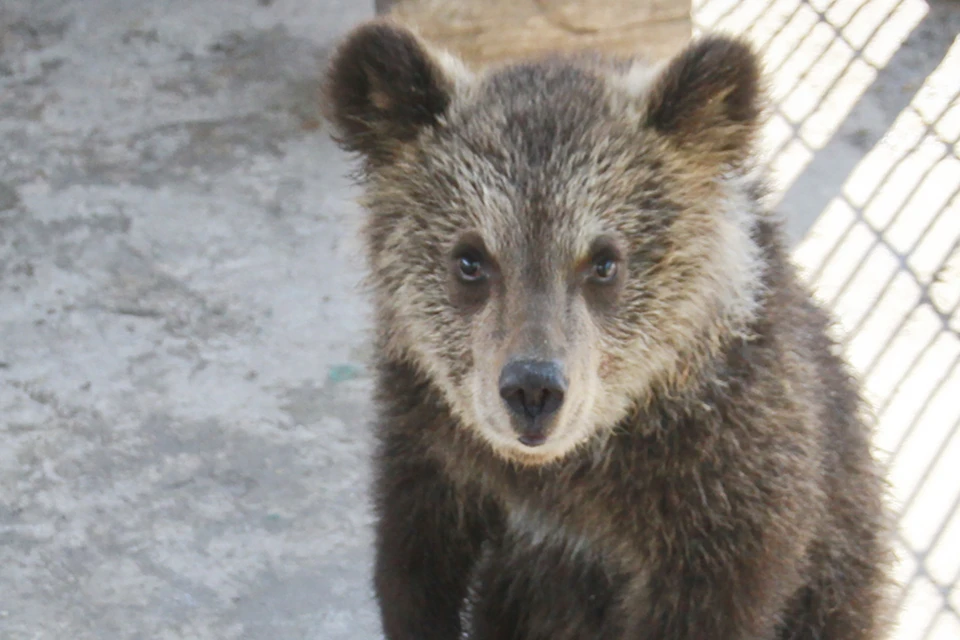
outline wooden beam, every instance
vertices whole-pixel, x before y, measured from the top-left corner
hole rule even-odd
[[[573,51],[594,49],[616,54],[633,55],[640,54],[655,58],[666,57],[678,51],[691,37],[690,0],[376,0],[377,11],[415,27],[425,38],[460,55],[469,63],[477,65],[500,62],[551,51]]]

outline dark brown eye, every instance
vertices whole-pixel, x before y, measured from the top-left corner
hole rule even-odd
[[[472,250],[468,250],[461,253],[455,258],[457,274],[460,280],[468,283],[477,282],[483,280],[485,276],[482,258],[478,252]]]
[[[592,279],[598,282],[603,283],[612,281],[616,276],[618,268],[617,263],[613,258],[604,256],[594,261],[592,269]]]

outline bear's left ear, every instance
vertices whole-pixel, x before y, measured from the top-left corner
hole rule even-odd
[[[375,20],[357,28],[347,36],[335,54],[328,70],[324,90],[324,112],[337,131],[336,139],[343,149],[361,153],[373,167],[389,162],[401,144],[413,140],[424,127],[435,125],[448,108],[454,88],[454,80],[442,64],[410,30],[382,20]]]
[[[751,48],[743,41],[724,36],[709,36],[694,42],[666,64],[651,84],[645,113],[647,125],[685,148],[711,162],[739,163],[749,155],[764,106],[760,61]]]

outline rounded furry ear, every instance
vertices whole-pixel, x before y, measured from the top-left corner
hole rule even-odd
[[[453,89],[453,82],[439,61],[411,31],[382,20],[375,20],[353,30],[345,39],[336,52],[328,69],[324,90],[324,112],[337,130],[336,141],[346,150],[362,153],[373,166],[390,160],[401,143],[412,140],[423,127],[436,124],[449,105]]]
[[[740,40],[725,36],[716,35],[703,38],[693,43],[666,64],[649,88],[646,116],[647,125],[697,153],[707,153],[713,158],[733,162],[741,161],[749,154],[764,106],[760,60],[749,45]]]

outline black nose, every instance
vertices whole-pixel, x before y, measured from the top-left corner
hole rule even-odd
[[[560,365],[555,361],[516,360],[507,364],[502,371],[499,382],[501,396],[514,414],[531,425],[539,417],[546,417],[558,410],[563,401],[567,383]]]

